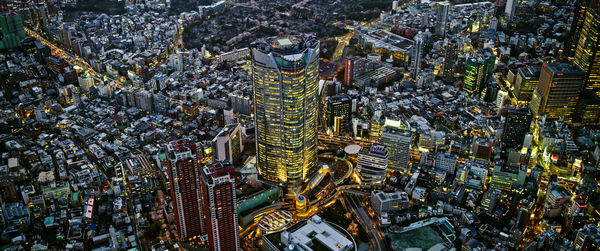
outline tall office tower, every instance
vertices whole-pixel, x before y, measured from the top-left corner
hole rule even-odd
[[[15,13],[11,12],[0,13],[0,29],[1,33],[0,40],[0,49],[9,49],[19,47],[22,39],[24,39],[26,36],[22,20],[20,15]]]
[[[489,82],[492,78],[495,67],[496,56],[491,48],[487,47],[489,48],[484,48],[479,50],[479,57],[484,63],[484,72],[483,81],[484,81],[480,87],[484,86],[483,83],[485,83]]]
[[[506,3],[505,10],[505,14],[507,18],[507,19],[511,20],[514,16],[515,8],[516,10],[516,5],[518,4],[518,0],[507,0]]]
[[[544,112],[547,119],[556,119],[563,117],[570,120],[578,101],[582,89],[582,85],[585,77],[585,72],[578,66],[572,63],[550,63],[543,65],[540,75],[540,79],[537,89],[539,89],[539,107],[534,108],[534,113],[537,114]],[[537,101],[532,100],[532,103],[537,103]],[[534,92],[534,97],[537,96]]]
[[[345,127],[349,124],[352,118],[351,115],[351,111],[352,101],[348,95],[344,94],[338,94],[338,95],[327,98],[326,105],[326,116],[327,126],[330,127],[335,126],[335,117],[341,117],[340,123],[341,122],[340,126]]]
[[[406,171],[409,166],[410,154],[410,148],[412,140],[412,133],[410,130],[406,130],[391,126],[385,126],[382,133],[381,142],[387,148],[388,152],[389,167],[396,170],[401,170]]]
[[[484,75],[484,62],[477,58],[469,58],[466,63],[466,67],[463,82],[463,87],[462,85],[463,90],[469,93],[478,93],[480,83],[483,82],[482,79]]]
[[[467,60],[466,65],[465,74],[463,84],[463,89],[469,93],[479,93],[487,85],[485,85],[492,77],[495,65],[496,56],[490,48],[482,48],[476,56]]]
[[[597,93],[588,90],[584,90],[580,96],[574,116],[574,121],[583,125],[589,126],[593,126],[600,125],[600,97]]]
[[[456,39],[452,39],[450,40],[446,40],[445,53],[443,78],[446,83],[453,83],[454,81],[455,65],[457,63],[458,57],[458,51],[459,45],[457,40]]]
[[[233,164],[237,163],[241,160],[241,156],[243,149],[241,127],[240,123],[233,123],[225,126],[215,137],[212,141],[213,147],[215,151],[215,159],[222,161],[222,160],[226,160]]]
[[[529,66],[523,67],[518,69],[518,71],[515,82],[514,87],[514,94],[518,100],[518,102],[524,104],[528,103],[531,99],[534,90],[537,86],[539,82],[539,78],[541,70],[541,66]]]
[[[44,3],[37,3],[34,8],[34,13],[39,23],[40,19],[43,26],[43,28],[47,29],[48,25],[49,18],[49,14],[47,5]]]
[[[447,25],[448,14],[450,6],[451,5],[447,2],[442,2],[438,4],[437,15],[437,17],[436,34],[442,37],[444,37],[446,33]]]
[[[196,145],[188,140],[173,141],[167,144],[165,149],[167,160],[168,171],[171,194],[175,215],[175,219],[178,232],[180,239],[186,240],[205,234],[205,227],[202,213],[202,187],[200,182],[201,178],[201,170],[198,166],[196,154]]]
[[[358,173],[362,183],[372,185],[382,185],[386,177],[388,162],[388,151],[384,145],[372,144],[369,151],[359,151],[357,159],[357,167]]]
[[[292,193],[301,187],[315,169],[317,162],[317,119],[318,99],[317,95],[319,54],[319,40],[309,35],[298,35],[300,36],[272,37],[260,40],[253,44],[252,55],[253,85],[255,108],[256,142],[257,162],[260,175],[265,181],[275,182],[288,187]]]
[[[228,161],[220,161],[209,164],[202,169],[203,201],[203,209],[205,225],[211,227],[207,227],[208,241],[211,251],[222,250],[240,250],[237,207],[235,187],[234,168]]]
[[[527,106],[523,106],[518,109],[509,109],[504,125],[504,127],[501,138],[501,141],[505,143],[507,147],[513,148],[522,145],[526,134],[530,132],[530,127],[533,116],[531,109]]]
[[[587,8],[584,20],[580,30],[577,46],[575,50],[574,63],[581,67],[586,74],[585,76],[584,89],[594,91],[600,95],[600,0],[591,0],[588,8]]]
[[[413,78],[417,78],[416,77],[420,71],[422,60],[423,54],[422,56],[423,51],[424,39],[422,34],[417,34],[414,38],[414,43],[412,55],[413,65]]]
[[[571,58],[575,55],[575,51],[577,47],[580,38],[581,30],[583,24],[585,19],[587,10],[590,4],[590,0],[581,0],[574,3],[576,4],[574,12],[573,20],[570,28],[569,35],[570,39],[565,43],[565,49],[563,55],[565,59]]]

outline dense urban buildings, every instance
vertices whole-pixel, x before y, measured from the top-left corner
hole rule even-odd
[[[597,250],[600,245],[600,101],[598,81],[599,0],[550,1],[401,1],[383,0],[305,1],[157,0],[118,1],[0,0],[0,250],[338,250],[342,251],[425,250]]]

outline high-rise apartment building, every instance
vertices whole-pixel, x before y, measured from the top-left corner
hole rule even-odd
[[[237,113],[249,115],[251,110],[250,111],[251,103],[251,99],[249,96],[245,96],[241,91],[237,91],[228,94],[230,102],[231,102],[231,107],[233,111]]]
[[[253,85],[255,108],[256,140],[257,162],[260,175],[265,180],[285,185],[292,191],[300,188],[315,169],[317,162],[317,135],[318,99],[317,95],[319,54],[319,40],[309,35],[297,35],[299,36],[273,37],[260,40],[253,44],[252,55]]]
[[[531,109],[527,106],[523,106],[518,109],[509,109],[505,120],[504,127],[501,138],[501,141],[505,143],[507,147],[513,148],[522,144],[526,134],[530,132],[530,127],[533,116]]]
[[[534,97],[539,98],[539,107],[535,107],[534,111],[535,115],[544,112],[547,119],[556,119],[563,117],[570,120],[572,116],[582,89],[585,73],[580,67],[572,63],[551,63],[543,65],[538,86],[539,93],[534,93]],[[538,101],[532,99],[532,103],[538,106]]]
[[[410,154],[410,148],[412,141],[412,132],[409,130],[405,130],[397,127],[389,126],[385,126],[382,131],[381,142],[387,148],[388,152],[389,167],[393,169],[406,171],[409,166]]]
[[[344,84],[346,86],[350,86],[354,85],[354,82],[356,78],[368,72],[374,71],[376,66],[378,66],[378,63],[367,58],[355,56],[356,57],[348,57],[345,59]]]
[[[568,203],[566,202],[570,201],[572,195],[570,191],[565,188],[561,186],[554,186],[546,192],[544,207],[544,217],[555,217],[560,215],[565,207]]]
[[[168,143],[165,148],[167,160],[168,173],[172,200],[178,234],[180,239],[187,240],[204,234],[205,230],[202,207],[202,186],[200,182],[201,178],[201,168],[198,167],[198,163],[196,155],[196,144],[186,140],[179,140]]]
[[[227,161],[218,161],[207,165],[202,170],[203,202],[204,223],[207,227],[208,242],[211,251],[226,250],[240,250],[239,231],[238,225],[237,206],[235,188],[234,167]]]
[[[438,153],[435,160],[435,164],[436,170],[443,171],[448,174],[454,174],[455,172],[458,161],[458,156],[447,152],[445,153]]]

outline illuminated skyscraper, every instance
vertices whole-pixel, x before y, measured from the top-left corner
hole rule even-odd
[[[454,39],[445,40],[446,45],[445,48],[445,53],[443,78],[446,83],[454,83],[454,75],[456,66],[455,65],[458,59],[458,55],[459,49],[458,40]]]
[[[466,63],[466,67],[465,74],[463,82],[463,90],[469,93],[473,93],[478,92],[479,85],[482,81],[483,75],[483,62],[476,58],[469,58]]]
[[[578,41],[575,50],[574,60],[573,62],[583,69],[586,73],[584,85],[584,90],[592,90],[600,94],[600,1],[596,0],[592,0],[585,12],[585,16],[582,23],[579,33],[577,37]]]
[[[328,97],[326,101],[326,116],[327,126],[331,127],[335,125],[335,117],[341,117],[341,126],[347,127],[351,119],[351,115],[352,115],[351,111],[352,101],[348,95],[344,94],[340,94],[332,97]]]
[[[286,186],[291,190],[298,190],[308,178],[315,168],[317,163],[317,135],[318,99],[317,95],[318,79],[319,40],[313,36],[305,35],[298,36],[272,37],[260,40],[253,44],[252,55],[253,85],[255,108],[256,139],[257,161],[260,175],[264,180],[278,183]]]
[[[573,20],[570,29],[570,39],[565,43],[564,58],[571,58],[575,55],[575,51],[577,47],[579,41],[581,28],[585,19],[587,9],[590,3],[590,0],[582,0],[580,1],[576,1],[576,6],[574,12]]]
[[[167,162],[169,179],[171,194],[179,238],[184,239],[188,239],[199,236],[204,234],[205,230],[202,212],[202,186],[200,182],[201,178],[201,170],[198,166],[196,155],[196,145],[186,140],[180,140],[168,143],[165,150],[167,158]]]
[[[570,120],[578,101],[582,88],[582,84],[586,73],[579,67],[572,63],[551,63],[543,65],[540,75],[539,83],[537,88],[539,92],[534,91],[532,102],[532,106],[535,114],[543,112],[546,114],[546,118],[551,119],[556,119],[563,117]]]
[[[486,86],[485,84],[491,79],[494,69],[496,56],[490,48],[485,48],[480,50],[478,54],[474,58],[470,58],[467,60],[465,74],[463,84],[463,90],[464,90],[470,93],[478,93]]]

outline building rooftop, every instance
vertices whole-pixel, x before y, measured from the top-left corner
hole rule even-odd
[[[313,250],[332,250],[336,251],[349,250],[355,250],[355,245],[353,239],[349,234],[335,228],[330,224],[322,220],[319,216],[315,215],[306,221],[298,224],[302,224],[299,228],[288,231],[281,232],[281,243],[285,245],[292,250],[297,250],[289,247],[296,247],[294,246],[307,247]]]
[[[402,136],[407,137],[411,137],[412,133],[410,130],[407,130],[395,127],[389,126],[385,126],[383,130],[383,133],[387,133]]]
[[[518,69],[519,73],[526,79],[537,78],[539,78],[541,70],[542,67],[538,65],[539,66],[531,66],[523,67]]]
[[[258,50],[264,53],[276,52],[276,53],[284,55],[296,54],[301,52],[308,48],[313,48],[319,44],[317,39],[313,35],[303,34],[301,35],[278,36],[260,39],[253,43],[252,42],[252,46]]]
[[[547,63],[542,66],[550,70],[551,72],[560,76],[560,74],[575,75],[582,75],[586,73],[580,68],[580,67],[573,63]]]

